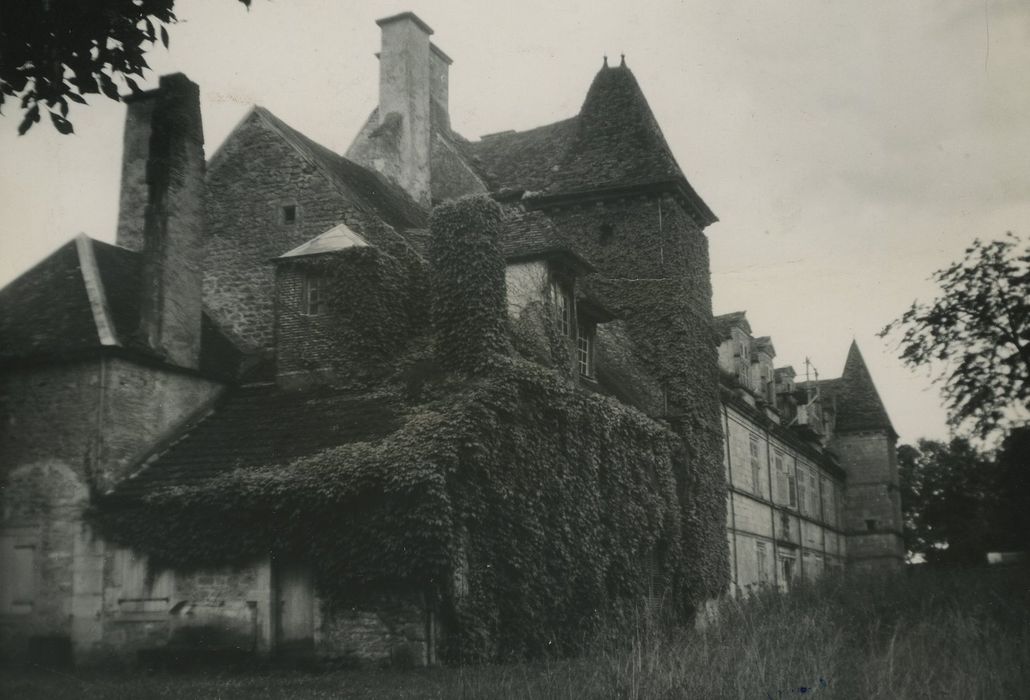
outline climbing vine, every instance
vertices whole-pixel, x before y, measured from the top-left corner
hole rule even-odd
[[[692,313],[689,297],[677,280],[594,280],[590,291],[625,318],[626,335],[666,394],[665,420],[656,420],[621,402],[583,390],[569,377],[546,299],[509,326],[505,307],[503,263],[495,247],[500,214],[492,201],[476,197],[437,207],[432,223],[431,266],[433,329],[420,326],[409,291],[396,287],[397,300],[368,312],[355,310],[351,323],[380,325],[383,313],[408,330],[410,352],[389,354],[394,335],[361,340],[360,353],[380,351],[385,368],[374,399],[392,407],[397,423],[379,437],[343,444],[286,463],[242,464],[200,484],[151,491],[135,500],[111,498],[95,507],[92,519],[108,538],[149,554],[154,565],[187,568],[247,563],[269,555],[304,555],[311,562],[320,596],[330,605],[351,605],[372,590],[417,590],[439,603],[447,624],[447,651],[455,660],[492,659],[575,652],[602,624],[621,619],[646,597],[657,597],[685,618],[703,600],[722,594],[727,578],[724,500],[714,348],[704,313]],[[375,284],[388,292],[399,279],[389,260],[368,252],[355,259],[371,277],[353,276],[352,285]]]

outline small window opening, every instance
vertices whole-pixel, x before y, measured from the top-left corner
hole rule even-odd
[[[325,309],[325,281],[321,276],[314,274],[305,275],[302,292],[301,307],[301,312],[305,315],[313,316],[322,314]]]
[[[552,291],[559,329],[563,336],[571,338],[573,333],[573,302],[570,294],[560,283],[552,283]]]
[[[296,222],[297,209],[296,205],[290,204],[292,205],[285,205],[281,207],[281,223],[286,224],[292,224]]]
[[[594,335],[592,329],[581,326],[578,330],[577,343],[577,356],[580,376],[592,379],[595,371],[594,366]]]
[[[878,521],[875,519],[866,519],[865,522],[868,531],[875,531],[878,525]]]
[[[599,241],[603,244],[607,244],[611,242],[614,232],[613,226],[609,223],[603,223],[600,227],[600,232]]]

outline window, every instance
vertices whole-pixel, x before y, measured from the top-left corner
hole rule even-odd
[[[751,435],[750,440],[750,463],[752,484],[752,488],[755,494],[762,495],[760,475],[761,477],[760,448],[757,436]]]
[[[790,507],[795,508],[798,506],[798,495],[795,472],[791,466],[787,464],[786,471],[786,475],[788,487],[788,501]]]
[[[766,546],[765,542],[756,542],[756,564],[758,576],[758,582],[765,585],[768,581],[768,572]]]
[[[573,303],[571,295],[565,286],[555,281],[551,286],[551,293],[555,306],[558,324],[560,332],[566,337],[572,337]]]
[[[775,456],[775,464],[777,475],[777,487],[779,494],[780,501],[786,500],[790,507],[797,507],[797,491],[795,475],[792,466],[788,464],[784,454],[777,452]]]
[[[577,354],[579,373],[583,377],[592,379],[594,376],[594,360],[593,356],[594,346],[594,330],[583,325],[578,328],[577,345]]]
[[[795,569],[795,559],[792,557],[780,557],[782,578],[785,589],[790,590],[792,578],[793,578]]]
[[[800,502],[800,511],[805,514],[809,514],[809,508],[810,504],[808,498],[808,491],[804,472],[802,472],[801,477],[798,481],[797,487],[798,489],[798,499]]]
[[[741,386],[748,389],[752,388],[751,375],[750,346],[750,341],[746,339],[738,344],[738,356],[739,360],[738,371],[738,380]]]
[[[807,475],[809,483],[810,514],[814,517],[820,517],[820,495],[817,480],[814,472],[809,471]]]
[[[866,519],[865,521],[866,527],[868,531],[873,532],[877,530],[878,526],[878,521],[875,519]]]
[[[325,281],[323,277],[314,273],[308,273],[304,278],[302,290],[301,307],[301,313],[305,315],[321,315],[325,310]]]
[[[35,584],[36,546],[32,537],[22,535],[17,531],[9,531],[0,536],[0,613],[13,614],[27,614],[32,612],[33,608],[36,588]]]
[[[282,206],[280,210],[280,223],[289,225],[295,223],[297,218],[297,206],[293,204]]]

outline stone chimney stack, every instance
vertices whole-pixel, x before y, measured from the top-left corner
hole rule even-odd
[[[439,126],[450,129],[449,115],[449,67],[453,62],[451,58],[434,44],[430,42],[430,95],[434,107],[433,118],[439,118],[443,121]]]
[[[117,244],[142,253],[140,334],[151,349],[171,363],[195,369],[199,364],[202,304],[202,252],[204,225],[205,162],[198,86],[181,73],[161,77],[158,89],[129,97],[124,139],[123,166]]]

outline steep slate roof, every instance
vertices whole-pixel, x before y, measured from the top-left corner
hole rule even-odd
[[[817,381],[817,385],[824,400],[831,402],[836,414],[834,430],[842,432],[869,430],[884,430],[896,437],[895,431],[856,342],[852,341],[841,378]],[[797,388],[807,388],[812,382],[799,382]]]
[[[896,435],[894,429],[857,344],[854,340],[849,350],[842,375],[833,388],[836,398],[837,411],[836,426],[838,430],[854,430],[885,429]]]
[[[105,347],[115,347],[158,360],[139,333],[142,264],[140,253],[80,235],[60,248],[0,291],[0,362],[33,359],[62,359]],[[205,313],[202,318],[200,371],[225,376],[235,375],[242,354]],[[95,292],[104,303],[101,321],[87,288],[87,278],[95,281]]]
[[[335,188],[349,201],[381,217],[386,223],[399,228],[416,228],[425,226],[427,219],[426,212],[402,189],[381,175],[337,154],[294,129],[263,107],[255,106],[252,111],[303,156],[321,170],[329,179]]]
[[[400,426],[397,409],[390,399],[374,395],[357,395],[327,388],[305,391],[284,391],[272,385],[239,387],[230,391],[211,414],[201,420],[162,452],[147,462],[137,474],[121,483],[114,492],[115,497],[137,497],[157,488],[194,486],[235,469],[279,465],[342,444],[380,439]]]
[[[595,76],[579,114],[575,117],[524,132],[502,132],[462,146],[470,163],[495,192],[523,191],[546,196],[568,195],[639,186],[672,183],[679,187],[704,224],[716,222],[716,217],[692,188],[677,163],[632,72],[624,65],[609,68],[606,64]]]
[[[510,207],[505,209],[505,225],[501,233],[498,246],[505,259],[509,261],[554,255],[568,258],[573,265],[587,272],[593,271],[594,267],[584,258],[575,252],[571,246],[561,237],[557,229],[547,216],[538,211],[526,211],[519,207]]]
[[[516,190],[543,191],[549,187],[554,177],[554,170],[564,158],[577,131],[578,116],[522,132],[509,131],[486,136],[477,142],[465,142],[463,146],[470,164],[494,191]]]
[[[0,290],[0,361],[46,354],[66,354],[100,346],[100,342],[89,299],[81,271],[76,241],[72,239],[45,259]]]

